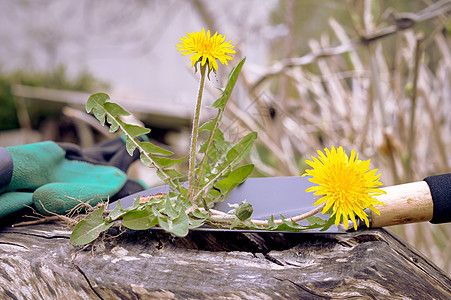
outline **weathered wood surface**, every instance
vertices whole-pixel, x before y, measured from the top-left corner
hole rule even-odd
[[[75,248],[69,244],[69,230],[59,223],[14,228],[5,227],[0,230],[0,299],[226,299],[451,299],[451,278],[416,251],[385,230],[367,230],[345,234],[290,234],[272,233],[260,234],[246,233],[192,232],[185,238],[176,238],[157,230],[138,232],[129,231],[116,238],[105,239],[91,249]]]

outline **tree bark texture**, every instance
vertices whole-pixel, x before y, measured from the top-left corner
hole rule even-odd
[[[451,299],[451,279],[441,270],[414,249],[388,231],[380,228],[347,233],[324,234],[312,233],[243,233],[217,230],[193,231],[185,238],[176,238],[160,230],[120,232],[117,228],[112,229],[93,245],[82,249],[69,244],[70,230],[59,222],[14,228],[8,227],[0,228],[0,299],[13,299]]]

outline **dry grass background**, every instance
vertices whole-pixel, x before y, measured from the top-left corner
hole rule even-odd
[[[451,172],[451,55],[449,34],[443,29],[450,22],[446,12],[450,7],[449,1],[438,1],[417,14],[418,19],[409,20],[392,18],[392,22],[382,21],[373,15],[373,1],[351,1],[347,7],[354,28],[346,28],[333,18],[328,21],[334,35],[326,35],[307,41],[311,52],[300,57],[286,57],[259,71],[243,71],[240,90],[234,93],[234,100],[229,106],[225,127],[231,139],[249,130],[258,131],[260,140],[250,156],[260,175],[273,176],[300,175],[305,168],[304,160],[318,150],[331,145],[342,146],[349,151],[354,148],[359,152],[361,159],[371,159],[372,167],[379,169],[384,186],[420,180],[430,175]],[[391,227],[395,231],[449,274],[451,274],[451,224],[433,225],[429,223],[422,223]],[[434,21],[434,30],[424,34],[414,25],[424,20]]]

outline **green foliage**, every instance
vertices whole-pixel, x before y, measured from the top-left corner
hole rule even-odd
[[[220,191],[226,198],[230,192],[237,186],[243,182],[250,175],[254,168],[254,165],[250,164],[248,164],[237,168],[230,172],[227,177],[224,178],[217,182],[214,187]]]
[[[222,94],[211,106],[211,107],[220,109],[224,109],[229,99],[235,85],[238,79],[239,74],[245,62],[245,57],[237,66],[233,68],[229,75],[228,80],[226,84],[226,86],[222,93]]]
[[[170,192],[166,194],[155,195],[144,199],[138,197],[130,208],[123,209],[120,203],[107,215],[103,214],[104,210],[103,206],[90,214],[82,221],[75,226],[70,242],[75,245],[82,245],[94,241],[102,231],[109,229],[114,224],[120,224],[124,227],[134,230],[146,230],[156,225],[176,236],[182,237],[188,234],[189,229],[201,226],[206,223],[234,228],[277,230],[302,230],[310,228],[316,228],[326,223],[320,220],[310,218],[311,226],[302,226],[291,220],[283,219],[283,224],[276,224],[273,219],[267,221],[267,225],[256,225],[251,218],[253,210],[251,204],[246,202],[235,206],[233,210],[223,218],[214,215],[210,210],[216,202],[223,201],[236,186],[245,181],[254,169],[254,164],[241,164],[248,155],[257,137],[257,133],[253,132],[246,135],[235,144],[225,140],[224,135],[219,128],[222,120],[224,110],[236,83],[241,69],[245,61],[244,59],[231,71],[226,85],[220,97],[213,103],[212,107],[218,110],[217,116],[200,127],[199,131],[208,132],[208,138],[201,146],[199,151],[203,157],[195,172],[193,195],[188,195],[187,189],[181,182],[186,176],[171,168],[182,162],[185,158],[173,158],[173,153],[149,142],[141,142],[137,138],[142,135],[149,133],[149,129],[127,123],[119,118],[130,114],[118,104],[110,102],[110,97],[104,93],[93,94],[86,103],[87,113],[92,112],[102,125],[109,124],[111,132],[122,131],[126,138],[126,149],[131,156],[136,149],[141,153],[140,159],[147,166],[156,169],[158,175],[170,188]]]
[[[133,210],[123,215],[122,221],[122,225],[133,230],[145,230],[150,228],[158,224],[157,217],[153,216],[152,207],[148,207],[141,210]]]
[[[42,87],[58,89],[62,89],[76,91],[84,91],[89,92],[100,88],[104,89],[109,88],[107,84],[95,78],[87,72],[83,72],[75,78],[70,78],[67,74],[66,70],[62,65],[48,72],[32,72],[21,70],[8,73],[0,72],[0,130],[7,130],[19,128],[19,123],[17,117],[17,113],[12,92],[12,85],[19,84],[35,87]],[[60,113],[61,107],[57,107],[57,103],[46,106],[30,106],[28,109],[33,128],[38,126],[38,121],[44,117],[58,117]]]
[[[326,231],[327,230],[334,224],[336,219],[336,215],[332,215],[322,227],[324,227],[320,230],[322,231]]]
[[[75,227],[71,236],[70,242],[75,245],[82,245],[90,243],[98,237],[100,233],[110,228],[114,224],[111,222],[107,222],[103,217],[104,206],[101,206],[99,209],[95,210],[83,220],[78,223]]]
[[[120,119],[120,116],[127,116],[130,114],[116,103],[109,102],[110,96],[104,93],[96,93],[89,98],[86,104],[86,109],[88,113],[91,111],[103,126],[106,122],[110,124],[110,132],[115,132],[120,129],[124,134],[126,138],[126,149],[131,156],[137,148],[141,154],[140,159],[146,166],[156,168],[160,177],[164,179],[173,188],[181,188],[180,184],[168,174],[168,168],[178,163],[182,162],[185,158],[177,159],[162,157],[172,155],[173,153],[167,150],[161,148],[149,142],[140,142],[137,138],[142,135],[149,133],[150,130],[139,126],[126,123]]]
[[[246,202],[244,202],[237,208],[235,214],[240,221],[244,221],[250,218],[253,212],[253,208],[251,204]]]

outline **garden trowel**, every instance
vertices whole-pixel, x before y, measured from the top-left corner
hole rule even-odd
[[[386,206],[377,206],[380,215],[368,211],[371,229],[392,225],[428,221],[434,224],[451,222],[451,174],[444,174],[428,177],[421,181],[385,187],[386,194],[378,196],[378,200],[383,202]],[[305,177],[266,177],[264,178],[250,178],[233,190],[225,201],[216,204],[214,208],[227,213],[231,208],[229,204],[240,204],[245,200],[253,205],[253,219],[266,220],[272,216],[276,218],[282,217],[289,218],[313,210],[313,204],[316,200],[313,194],[304,191],[314,185]],[[146,196],[169,192],[169,186],[160,186],[125,197],[121,201],[122,207],[130,207],[138,195]],[[344,232],[344,228],[332,226],[327,232]],[[115,203],[111,203],[110,208],[114,208]]]

